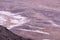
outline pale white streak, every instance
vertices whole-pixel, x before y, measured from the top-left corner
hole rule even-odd
[[[39,3],[38,7],[44,9],[52,10],[56,11],[60,11],[60,9],[47,6],[43,5],[40,5]]]
[[[29,27],[34,28],[40,29],[44,29],[46,28],[38,27],[37,27],[29,25]]]
[[[16,20],[12,19],[11,18],[11,23],[15,23],[13,24],[18,23],[19,23],[19,21],[15,19]]]
[[[4,17],[0,15],[0,25],[3,25],[4,22],[7,21]]]
[[[49,39],[42,39],[45,40],[51,40]]]
[[[38,27],[33,27],[36,28],[40,29],[44,29],[46,28]]]
[[[14,22],[11,22],[11,23],[14,23],[15,25],[10,25],[10,27],[8,27],[8,29],[12,29],[14,27],[23,25],[24,23],[27,23],[29,20],[26,21],[26,20],[17,21],[17,22],[15,22],[15,23]],[[13,20],[14,21],[14,20]],[[16,24],[15,23],[16,23]]]
[[[17,15],[13,15],[12,17],[20,19],[23,18],[25,18],[20,15],[16,14]]]
[[[59,27],[60,25],[55,24],[52,20],[50,21],[49,22],[53,25],[51,26]]]
[[[40,33],[48,35],[51,35],[49,33],[37,30],[33,30],[21,29],[16,29],[19,30],[26,31],[33,32]]]
[[[58,25],[51,20],[46,20],[48,21],[45,20],[43,21],[50,22],[51,24],[51,26],[56,27],[60,27],[60,25]]]
[[[19,26],[25,23],[29,22],[29,20],[27,18],[20,15],[16,14],[6,11],[0,11],[0,15],[1,13],[4,17],[4,15],[8,17],[5,18],[9,18],[5,20],[7,20],[6,24],[7,23],[9,19],[10,21],[8,22],[10,22],[9,26],[6,28],[11,29],[14,27]],[[2,21],[3,21],[3,20],[2,19]],[[4,25],[4,24],[3,23],[3,25]]]
[[[54,27],[59,27],[60,25],[55,24],[52,20],[47,20],[47,22],[50,22],[51,23],[51,26],[54,26]],[[46,20],[45,20],[46,21]]]
[[[7,27],[7,29],[11,29],[17,26],[20,26],[18,25],[9,25],[11,26]]]
[[[0,14],[7,15],[7,16],[11,16],[16,15],[11,13],[12,12],[4,11],[0,11]]]
[[[15,25],[11,25],[8,29],[11,29],[16,26],[21,26],[23,24],[28,22],[30,20],[28,20],[24,17],[22,17],[22,18],[18,20],[14,20],[14,18],[12,22],[10,23],[14,23],[13,21],[15,21],[17,22],[15,22],[16,24]]]

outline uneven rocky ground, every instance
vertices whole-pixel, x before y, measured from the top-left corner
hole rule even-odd
[[[21,15],[28,18],[29,20],[30,18],[30,21],[22,25],[15,27],[9,30],[16,34],[20,36],[27,37],[25,38],[30,38],[34,40],[60,40],[60,0],[0,0],[0,10],[3,11],[8,11],[16,14]],[[20,23],[20,22],[19,21],[19,23]]]
[[[23,36],[19,36],[10,31],[4,27],[0,25],[0,40],[32,40],[32,39],[21,37]]]

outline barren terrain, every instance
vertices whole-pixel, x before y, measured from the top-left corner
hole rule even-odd
[[[30,21],[26,23],[25,23],[22,25],[15,27],[11,29],[8,30],[10,30],[16,34],[24,37],[33,39],[34,40],[60,40],[60,0],[0,0],[0,10],[3,11],[8,11],[12,13],[20,15],[29,19]],[[27,20],[26,19],[26,21],[27,21]],[[20,24],[20,21],[19,22]]]

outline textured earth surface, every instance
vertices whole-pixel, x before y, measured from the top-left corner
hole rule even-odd
[[[19,36],[10,31],[4,27],[0,25],[0,40],[32,40],[32,39],[21,37],[23,36]]]
[[[30,38],[34,40],[60,40],[60,0],[0,0],[0,10],[3,11],[8,11],[16,14],[21,15],[28,18],[29,20],[30,18],[30,21],[22,25],[14,27],[15,28],[9,29],[9,30],[18,35],[21,36],[28,38]],[[19,23],[20,23],[20,22],[19,21]]]

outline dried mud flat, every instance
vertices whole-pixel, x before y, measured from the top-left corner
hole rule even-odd
[[[0,10],[3,11],[8,11],[14,13],[16,13],[23,16],[28,18],[29,20],[30,18],[30,22],[26,23],[21,26],[16,27],[11,29],[10,30],[16,34],[24,37],[33,39],[34,40],[60,40],[60,0],[0,0]],[[19,23],[20,23],[20,22],[19,21]]]

